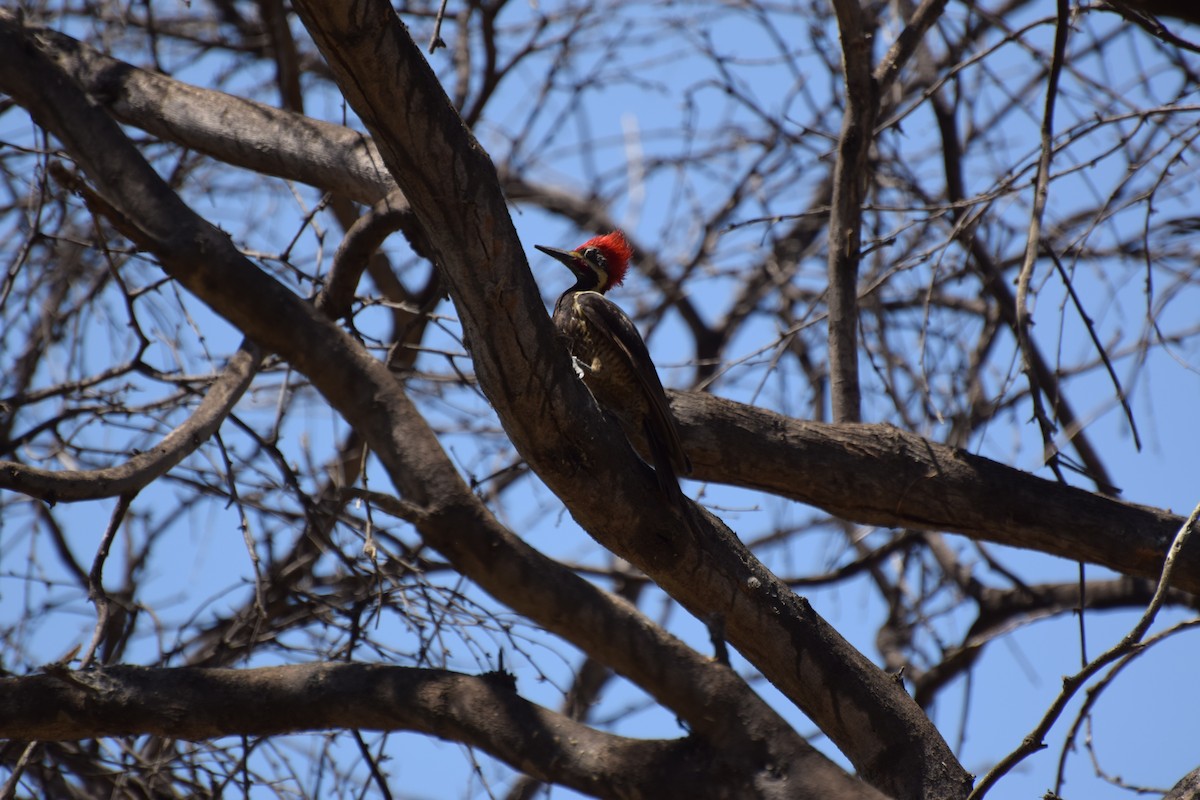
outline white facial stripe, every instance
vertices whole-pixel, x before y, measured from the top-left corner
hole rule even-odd
[[[588,248],[582,252],[583,259],[597,276],[597,285],[602,288],[607,286],[608,280],[608,274],[606,260],[602,252],[595,248]]]

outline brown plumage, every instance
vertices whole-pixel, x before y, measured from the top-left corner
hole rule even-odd
[[[664,389],[638,330],[620,308],[603,296],[605,292],[623,281],[633,249],[619,230],[593,238],[571,251],[535,245],[537,249],[565,264],[576,277],[576,283],[557,300],[552,320],[574,358],[577,370],[600,406],[616,416],[626,431],[639,431],[646,442],[661,490],[686,516],[689,510],[676,476],[691,473],[691,464],[685,452]]]

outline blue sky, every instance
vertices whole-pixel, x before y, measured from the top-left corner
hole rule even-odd
[[[833,142],[802,123],[814,109],[836,132],[835,84],[822,76],[806,37],[829,35],[807,27],[802,12],[766,22],[728,7],[659,48],[652,8],[637,8],[620,20],[633,30],[617,57],[579,60],[572,76],[602,75],[604,87],[572,105],[560,97],[535,108],[517,74],[502,90],[476,134],[497,158],[511,155],[539,180],[565,188],[597,178],[614,218],[640,240],[653,243],[672,268],[695,250],[702,234],[695,221],[748,168],[746,153],[725,146],[754,125],[754,103],[795,123],[781,133],[796,141],[753,175],[767,186],[785,176],[823,174]],[[1155,350],[1143,365],[1124,357],[1116,372],[1129,389],[1144,448],[1137,452],[1106,377],[1098,370],[1071,383],[1068,391],[1127,500],[1186,513],[1200,499],[1193,460],[1200,438],[1194,416],[1200,352],[1189,342],[1168,353]],[[961,679],[939,697],[932,716],[970,771],[981,774],[1031,730],[1079,658],[1076,620],[1065,617],[1033,623],[989,646],[968,683]],[[1184,632],[1151,650],[1105,693],[1096,710],[1095,746],[1106,768],[1133,783],[1168,786],[1194,766],[1200,727],[1192,710],[1200,699],[1187,670],[1200,652],[1194,632]],[[190,510],[171,526],[172,555],[153,559],[144,584],[144,600],[171,625],[247,599],[252,572],[233,510],[209,504]],[[92,611],[62,580],[45,540],[26,536],[34,509],[13,503],[0,524],[0,615],[7,619],[43,604],[55,623],[27,631],[26,648],[48,662],[91,634]],[[515,640],[493,629],[469,629],[444,641],[446,666],[468,672],[495,668],[501,648],[524,697],[557,708],[580,654],[534,631],[518,627]],[[1088,164],[1052,188],[1050,218],[1061,219],[1096,196],[1114,195],[1125,208],[1109,222],[1117,233],[1144,219],[1134,188],[1149,192],[1156,175],[1125,175],[1111,153],[1114,130],[1126,132],[1134,146],[1170,151],[1171,141],[1139,136],[1139,119],[1090,133],[1054,164],[1062,170]],[[1106,114],[1152,106],[1180,92],[1170,69],[1144,85],[1131,76],[1161,57],[1131,35],[1126,62],[1077,60],[1060,105],[1059,131],[1084,130],[1097,91],[1111,92]],[[318,194],[301,186],[239,196],[225,173],[226,191],[188,197],[195,210],[230,230],[249,251],[277,252],[298,233],[296,215],[316,203]],[[419,798],[487,796],[511,774],[481,757],[480,776],[465,790],[472,767],[463,747],[400,734],[389,749],[397,796]],[[713,319],[725,309],[738,271],[756,263],[773,226],[750,218],[800,210],[811,188],[801,181],[758,209],[751,201],[720,231],[721,253],[686,285],[691,298]],[[537,548],[565,560],[602,567],[610,562],[534,478],[496,507],[501,519]],[[411,391],[434,424],[472,424],[471,435],[447,435],[445,444],[466,473],[479,477],[511,462],[502,431],[472,390],[438,397],[416,380]],[[1081,296],[1104,342],[1127,343],[1144,320],[1144,275],[1127,263],[1072,262]],[[798,375],[781,368],[763,384],[762,368],[780,332],[764,319],[738,337],[732,357],[768,354],[733,367],[715,393],[804,416],[811,395]],[[815,510],[745,491],[687,483],[745,540],[820,517]],[[995,169],[1025,171],[1035,157],[1040,106],[1001,116],[970,160],[972,182],[991,181]],[[806,592],[814,607],[870,658],[879,658],[873,640],[885,609],[865,580]],[[209,353],[222,354],[237,343],[235,331],[186,298],[191,323],[162,315],[150,357],[161,367],[203,372],[214,364],[174,346],[201,333]],[[1040,345],[1069,363],[1090,357],[1090,344],[1057,279],[1043,264],[1037,276],[1036,334]],[[534,243],[571,247],[589,235],[532,208],[518,206],[513,214],[547,304],[570,282],[564,269],[531,250]],[[1024,406],[971,441],[972,451],[1042,475],[1038,431]],[[632,736],[680,736],[673,715],[644,704],[645,695],[620,680],[595,711],[597,718],[620,716],[615,731]],[[346,429],[322,404],[301,398],[281,429],[289,457],[325,453]],[[807,575],[830,567],[846,556],[841,531],[816,532],[762,555],[780,575]],[[1051,732],[1048,750],[1031,757],[992,792],[992,798],[1039,797],[1050,788],[1070,711]],[[682,386],[689,380],[687,337],[677,316],[669,312],[646,333],[667,385]],[[990,68],[1017,83],[1030,78],[1053,33],[1045,21],[1031,16],[1025,43],[1000,44]],[[936,188],[932,122],[918,110],[887,145]],[[441,304],[442,321],[418,365],[431,374],[449,372],[448,352],[462,370],[470,370],[449,303]],[[1075,563],[990,545],[991,554],[1028,580],[1073,580]],[[131,541],[140,541],[175,512],[179,488],[165,483],[138,499]],[[78,556],[85,564],[111,510],[111,502],[64,509]],[[326,218],[301,231],[292,261],[306,269],[325,270],[338,234]],[[704,628],[652,589],[641,607],[703,652],[710,650]],[[1079,750],[1069,759],[1065,797],[1101,799],[1130,796],[1095,779],[1087,752]],[[713,149],[709,170],[682,179],[646,166],[684,146]],[[1087,615],[1090,656],[1116,642],[1137,617],[1131,612]],[[282,374],[277,372],[246,395],[238,414],[263,426],[274,416]],[[1198,187],[1192,174],[1156,194],[1154,214],[1189,214]],[[1158,316],[1164,328],[1187,328],[1196,302],[1194,287],[1184,289]],[[1028,190],[995,201],[991,217],[1018,230],[1027,218]],[[412,648],[412,630],[394,609],[382,616],[380,634],[402,654]],[[894,421],[864,358],[867,420]],[[637,274],[612,298],[634,312],[654,300]],[[945,260],[914,261],[896,280],[923,286],[932,270],[953,267],[950,251]],[[726,56],[739,102],[722,92],[703,47]],[[308,112],[340,122],[344,111],[329,92],[313,97]],[[1018,390],[1025,385],[1012,355],[988,380]],[[927,344],[930,371],[961,354],[952,342]],[[972,622],[959,610],[938,621],[937,632],[951,640]],[[1111,31],[1116,19],[1089,17],[1077,44]],[[127,659],[148,658],[171,642],[144,637]],[[180,75],[204,83],[218,66],[203,58]],[[804,263],[800,280],[823,281],[823,253]],[[421,270],[396,242],[388,247],[409,278]],[[516,3],[501,21],[519,27],[532,8]],[[366,332],[380,331],[379,312],[365,312],[355,321]],[[471,587],[447,582],[471,600],[504,615]],[[806,733],[815,727],[779,698],[778,706]],[[254,532],[285,537],[287,527],[262,519]],[[248,88],[268,79],[265,69],[239,76]],[[419,43],[428,35],[426,22],[406,19]],[[909,208],[892,215],[898,226],[924,212]],[[979,562],[967,541],[952,542],[968,561]],[[450,72],[444,49],[430,59],[441,73]],[[1188,616],[1168,609],[1155,630]],[[343,530],[345,552],[358,553],[359,540]],[[371,470],[372,489],[388,488],[382,473]],[[688,126],[716,131],[689,142]],[[936,439],[945,431],[928,422],[920,433]],[[297,636],[296,647],[320,649],[321,643]],[[816,323],[804,332],[819,341],[824,329]],[[314,740],[289,739],[302,753]],[[964,131],[989,120],[961,120]],[[155,269],[147,264],[139,275],[150,282]],[[96,362],[111,356],[97,344]],[[980,91],[997,89],[979,76]],[[979,107],[1002,106],[999,95]]]

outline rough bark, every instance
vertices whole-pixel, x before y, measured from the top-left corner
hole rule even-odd
[[[1158,578],[1169,545],[1185,518],[1170,511],[1129,503],[1038,477],[967,452],[939,444],[889,425],[863,424],[832,425],[791,419],[771,412],[706,395],[673,393],[673,405],[698,477],[760,489],[823,508],[836,516],[865,524],[957,532],[978,539],[1035,550],[1069,559],[1099,564],[1129,575]],[[1191,592],[1200,592],[1200,548],[1190,547],[1182,553],[1173,585]]]
[[[809,787],[804,793],[778,786],[783,777],[765,769],[750,775],[739,755],[712,748],[700,737],[659,740],[633,739],[605,733],[522,699],[511,676],[501,673],[473,676],[442,670],[339,663],[318,663],[249,669],[155,668],[112,666],[102,670],[75,672],[59,668],[40,675],[0,679],[0,738],[47,741],[148,734],[190,741],[232,736],[267,736],[329,729],[419,732],[476,747],[539,779],[550,780],[594,796],[616,798],[792,796],[868,800],[882,796],[854,780]]]

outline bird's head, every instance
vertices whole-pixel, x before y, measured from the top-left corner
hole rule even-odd
[[[621,231],[617,230],[588,240],[574,250],[564,250],[538,245],[534,247],[566,265],[576,276],[577,280],[574,289],[578,291],[592,290],[603,293],[622,283],[628,268],[633,249]]]

